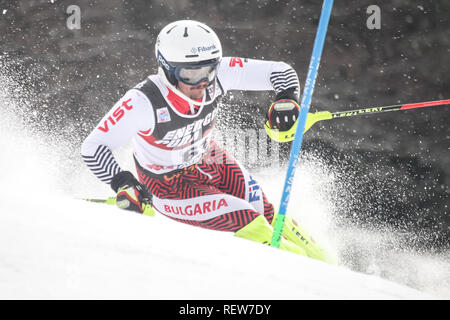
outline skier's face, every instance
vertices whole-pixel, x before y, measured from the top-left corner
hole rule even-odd
[[[200,84],[194,86],[185,84],[180,81],[178,83],[178,88],[180,91],[191,99],[202,99],[205,92],[205,90],[208,86],[208,82],[206,80],[199,83]]]

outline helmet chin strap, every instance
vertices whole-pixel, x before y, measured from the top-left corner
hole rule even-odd
[[[187,96],[170,83],[166,77],[164,72],[162,68],[160,66],[158,69],[158,73],[162,79],[165,85],[179,96],[188,102],[189,102],[191,111],[192,113],[194,109],[194,105],[200,105],[200,107],[211,104],[216,98],[216,79],[214,79],[213,90],[213,96],[210,101],[205,101],[206,99],[206,92],[207,88],[205,88],[205,93],[203,97],[203,101],[201,102],[200,102],[193,100]]]

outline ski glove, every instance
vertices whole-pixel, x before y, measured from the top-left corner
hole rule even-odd
[[[295,100],[289,99],[281,99],[274,102],[270,107],[266,115],[266,125],[271,129],[275,129],[284,132],[289,131],[294,125],[298,117],[300,108],[298,104]]]
[[[280,92],[276,95],[275,102],[271,104],[266,114],[266,130],[275,130],[282,134],[285,133],[287,134],[290,129],[292,129],[298,117],[300,108],[298,102],[299,97],[297,91],[297,87],[293,87],[287,89]]]
[[[131,172],[127,171],[122,171],[115,175],[111,181],[111,185],[112,189],[116,192],[116,204],[119,208],[127,210],[133,211],[147,215],[154,216],[154,212],[152,208],[151,194],[149,193],[143,185],[138,182]]]

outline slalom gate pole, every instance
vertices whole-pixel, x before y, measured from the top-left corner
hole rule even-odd
[[[401,111],[419,108],[437,106],[450,105],[450,99],[445,100],[441,100],[406,104],[402,104],[390,106],[368,107],[360,109],[354,110],[334,112],[332,113],[328,111],[322,111],[314,113],[310,113],[309,112],[304,131],[305,133],[313,125],[317,122],[323,120],[328,120],[338,118],[350,117],[364,115],[387,112],[396,111]]]
[[[307,118],[319,66],[328,26],[333,4],[333,0],[324,0],[311,58],[302,98],[299,118],[293,142],[291,148],[289,163],[286,175],[279,211],[276,217],[273,234],[271,242],[272,247],[279,248],[282,233],[284,226],[286,211],[290,196],[296,167],[298,163],[303,137],[304,130]]]

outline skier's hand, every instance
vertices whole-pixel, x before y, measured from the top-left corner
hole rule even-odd
[[[266,125],[271,129],[275,129],[281,132],[285,132],[290,130],[294,125],[298,117],[300,108],[298,104],[295,100],[289,99],[281,99],[274,102],[270,107],[266,114]]]
[[[123,171],[114,176],[111,182],[111,186],[116,193],[116,204],[119,208],[127,210],[133,211],[147,215],[153,216],[154,212],[151,206],[152,203],[151,198],[152,200],[151,194],[147,191],[145,187],[140,184],[130,171]]]

